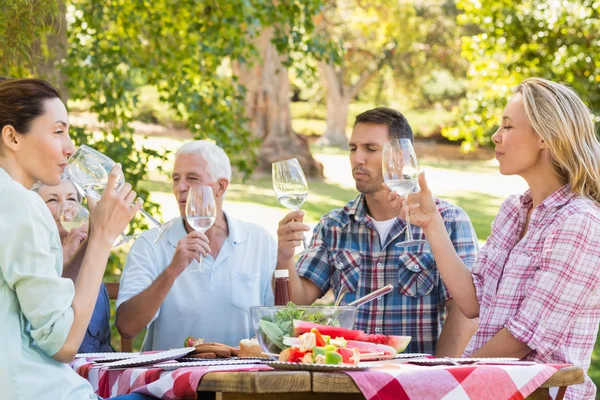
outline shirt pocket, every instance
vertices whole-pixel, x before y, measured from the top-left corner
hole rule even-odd
[[[260,286],[260,273],[240,272],[231,272],[231,304],[242,311],[249,312],[250,307],[262,305],[262,292]]]
[[[347,250],[338,250],[333,256],[333,263],[334,267],[333,276],[333,287],[338,292],[343,284],[348,290],[348,293],[354,293],[357,291],[361,272],[360,274],[361,257],[359,252]]]
[[[435,281],[434,260],[433,255],[429,252],[405,252],[400,255],[399,262],[399,267],[398,280],[400,293],[404,295],[417,298],[431,293],[435,285]]]

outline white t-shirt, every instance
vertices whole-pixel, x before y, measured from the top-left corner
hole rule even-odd
[[[271,282],[277,256],[277,243],[264,227],[241,221],[226,214],[229,230],[229,235],[215,260],[210,255],[203,259],[204,272],[193,271],[193,262],[175,281],[158,311],[150,323],[144,342],[143,350],[163,350],[182,347],[187,336],[204,338],[206,342],[218,342],[237,347],[239,340],[255,336],[249,310],[250,306],[273,305],[273,294]],[[138,238],[129,253],[122,277],[117,304],[117,308],[123,303],[149,287],[171,262],[178,243],[186,234],[182,218],[178,219],[158,243],[153,243],[157,233],[156,228],[145,232]]]
[[[379,235],[381,244],[384,244],[393,225],[397,219],[397,217],[388,220],[382,221],[377,221],[370,217],[371,221],[373,224]]]

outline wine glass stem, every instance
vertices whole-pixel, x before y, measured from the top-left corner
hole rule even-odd
[[[410,220],[409,212],[407,210],[406,217],[406,237],[408,242],[412,242],[413,240],[411,225]]]
[[[139,210],[139,211],[147,220],[149,222],[154,226],[160,228],[161,228],[162,224],[157,220],[154,218],[144,210],[142,209]]]

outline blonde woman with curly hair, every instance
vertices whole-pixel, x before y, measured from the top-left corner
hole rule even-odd
[[[518,175],[525,179],[530,189],[523,194],[510,196],[502,205],[492,225],[492,232],[471,271],[464,265],[452,246],[423,174],[419,178],[420,192],[401,198],[390,192],[389,198],[404,216],[409,209],[411,222],[422,227],[429,242],[443,280],[463,313],[470,318],[479,317],[479,327],[465,351],[465,356],[482,357],[512,357],[544,363],[569,363],[588,371],[600,320],[600,146],[590,112],[576,93],[564,85],[538,78],[524,80],[517,88],[502,114],[501,125],[492,137],[501,174]],[[568,387],[566,399],[593,399],[597,390],[587,375],[583,384]]]

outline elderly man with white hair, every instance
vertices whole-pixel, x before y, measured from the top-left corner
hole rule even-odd
[[[224,196],[231,178],[231,168],[229,158],[221,148],[211,142],[204,140],[185,143],[176,154],[172,177],[172,187],[181,215],[164,235],[154,244],[159,230],[153,229],[143,233],[137,240],[129,253],[123,273],[117,302],[116,325],[122,336],[132,338],[148,327],[142,350],[160,350],[182,347],[187,336],[201,337],[208,341],[215,341],[234,346],[242,339],[254,336],[248,307],[273,304],[271,281],[276,261],[277,245],[273,237],[262,227],[236,219],[222,210]],[[195,231],[185,220],[186,201],[189,187],[210,186],[213,190],[218,211],[214,225],[203,234]],[[195,260],[199,260],[199,253],[203,256],[203,271],[188,267]]]

